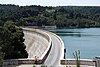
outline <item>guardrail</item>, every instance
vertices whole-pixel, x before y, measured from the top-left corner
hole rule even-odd
[[[35,29],[35,30],[28,28],[23,28],[24,31],[35,32],[44,37],[47,39],[48,39],[49,43],[47,48],[45,52],[43,53],[41,57],[40,56],[37,62],[37,64],[43,64],[47,57],[50,51],[52,46],[51,39],[51,38],[47,33],[43,32],[42,31],[42,30]],[[21,59],[17,59],[5,60],[3,62],[3,67],[8,67],[8,65],[14,65],[27,64],[35,64],[35,60],[32,58],[25,58]]]

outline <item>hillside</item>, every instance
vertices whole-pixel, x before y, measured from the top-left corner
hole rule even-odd
[[[1,25],[5,24],[3,23],[7,21],[11,21],[15,22],[16,25],[21,26],[40,26],[44,25],[48,26],[55,25],[59,28],[80,28],[84,27],[82,28],[87,27],[100,27],[100,7],[98,6],[61,6],[53,7],[41,6],[37,5],[23,6],[14,5],[8,4],[9,5],[1,4],[0,5],[0,25]]]

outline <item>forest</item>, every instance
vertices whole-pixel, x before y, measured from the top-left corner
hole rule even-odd
[[[9,21],[5,22],[5,24],[1,27],[0,28],[0,67],[2,67],[3,60],[12,59],[27,58],[28,56],[28,54],[26,50],[24,49],[26,49],[26,45],[24,44],[24,40],[26,39],[23,38],[24,36],[23,30],[17,26],[12,22],[10,21]]]
[[[33,5],[27,6],[23,6],[8,4],[0,4],[0,26],[3,26],[5,22],[10,21],[14,22],[14,24],[16,24],[18,26],[54,26],[54,25],[58,27],[56,28],[81,28],[96,27],[100,27],[100,7],[98,6],[55,6],[57,7],[47,6]]]

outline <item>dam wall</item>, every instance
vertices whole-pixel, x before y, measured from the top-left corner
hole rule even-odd
[[[24,31],[25,37],[24,35],[25,41],[24,42],[26,46],[26,49],[29,55],[28,58],[34,58],[34,56],[36,56],[42,59],[44,57],[41,55],[45,55],[42,53],[45,53],[46,49],[48,51],[49,46],[50,48],[51,43],[51,39],[48,34],[45,34],[47,33],[40,31],[42,30],[34,29],[24,29]]]
[[[52,45],[51,41],[51,37],[45,32],[41,30],[37,29],[23,28],[24,36],[24,40],[25,38],[24,44],[26,45],[26,49],[28,53],[28,58],[14,59],[7,60],[3,60],[3,67],[11,67],[12,65],[17,66],[23,64],[34,64],[35,62],[34,57],[37,56],[38,57],[38,61],[37,64],[41,64],[44,63],[44,62],[46,59],[51,49]]]

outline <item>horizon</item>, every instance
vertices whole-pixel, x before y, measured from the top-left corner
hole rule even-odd
[[[41,6],[45,7],[47,6],[45,4],[45,6],[41,5],[36,5],[32,4],[28,5],[23,5],[11,4],[1,4],[0,2],[0,5],[9,5],[22,6]],[[80,6],[85,6],[89,7],[90,6],[90,7],[95,6],[96,7],[100,7],[100,5],[61,5],[59,5],[63,7],[64,6],[77,6],[75,7]],[[46,7],[58,7],[60,6],[48,6]]]
[[[22,6],[27,6],[34,5],[47,6],[55,6],[53,7],[58,6],[100,6],[100,0],[84,0],[86,1],[82,0],[76,0],[78,1],[72,0],[61,0],[63,1],[57,0],[36,0],[38,1],[32,0],[25,0],[27,1],[21,0],[22,1],[14,0],[2,0],[0,3],[1,4],[10,4]]]

